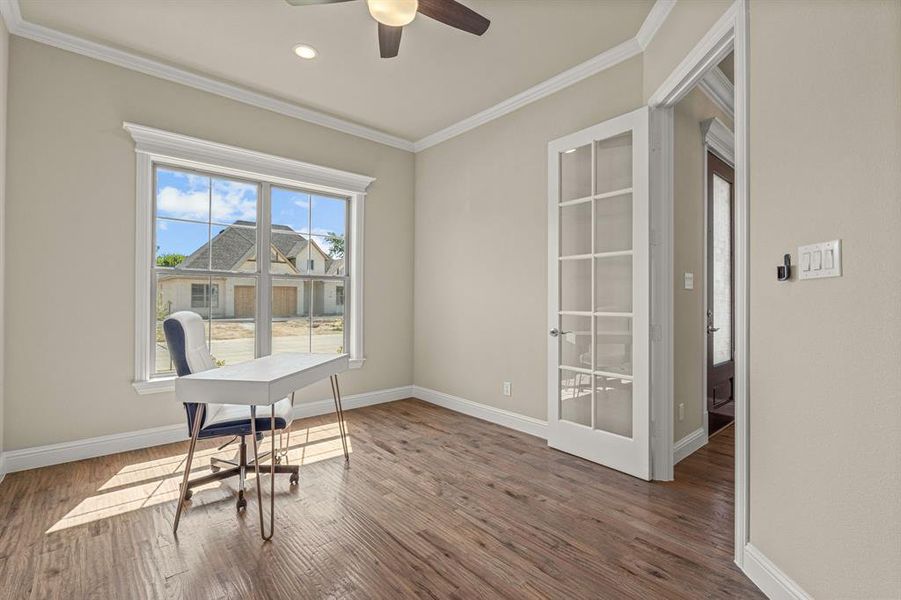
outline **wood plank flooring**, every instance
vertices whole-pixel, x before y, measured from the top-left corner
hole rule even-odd
[[[187,444],[180,443],[8,475],[0,486],[0,599],[241,598],[561,598],[760,598],[760,594],[732,563],[732,428],[677,466],[675,483],[647,483],[549,448],[544,441],[412,399],[346,412],[352,447],[351,468],[345,470],[333,416],[294,422],[290,461],[302,462],[300,486],[291,490],[285,475],[276,481],[276,535],[272,544],[260,541],[254,482],[249,482],[247,514],[235,513],[233,480],[197,491],[183,514],[177,540],[171,532],[178,478]],[[206,442],[193,474],[208,473],[208,457],[215,447]]]

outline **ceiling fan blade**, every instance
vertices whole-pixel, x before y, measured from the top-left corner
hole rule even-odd
[[[422,14],[452,27],[480,36],[489,28],[490,20],[454,0],[418,0],[418,12]]]
[[[380,52],[381,58],[392,58],[397,56],[399,49],[403,27],[398,27],[388,26],[378,22],[378,33]]]
[[[328,4],[346,2],[351,0],[285,0],[289,5],[296,6],[316,5],[321,4]]]

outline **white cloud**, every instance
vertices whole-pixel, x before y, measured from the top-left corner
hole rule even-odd
[[[230,223],[239,220],[256,220],[256,186],[235,182],[218,180],[213,182],[212,199],[206,189],[181,189],[173,187],[166,187],[160,190],[157,197],[157,213],[162,216],[206,222],[210,216],[210,208],[212,208],[212,221]]]

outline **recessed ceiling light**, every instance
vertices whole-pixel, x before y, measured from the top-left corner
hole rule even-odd
[[[313,47],[305,44],[298,44],[293,49],[295,54],[299,57],[305,59],[312,59],[316,57],[319,53]]]

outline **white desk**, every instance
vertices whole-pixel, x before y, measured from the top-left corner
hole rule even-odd
[[[270,496],[270,532],[265,534],[256,431],[256,406],[270,406],[290,395],[296,391],[326,378],[330,378],[345,458],[349,462],[340,392],[337,375],[349,368],[349,356],[345,354],[284,353],[260,358],[242,363],[209,370],[177,378],[175,382],[176,397],[179,402],[198,404],[183,481],[182,489],[174,525],[176,531],[188,486],[188,481],[195,444],[200,431],[206,403],[250,405],[252,440],[257,489],[261,535],[264,540],[270,540],[274,532],[275,417],[275,410],[270,412],[270,426],[273,448],[270,470],[271,479]]]

